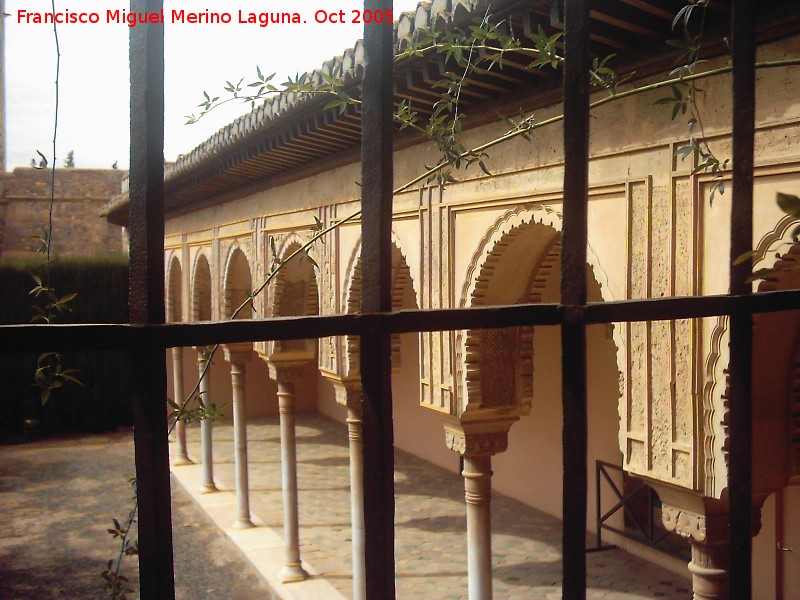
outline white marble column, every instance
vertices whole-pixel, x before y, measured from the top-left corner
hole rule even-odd
[[[362,426],[360,400],[360,389],[348,394],[347,416],[350,468],[350,482],[352,556],[353,600],[366,600],[365,546],[365,528],[363,506],[364,497],[363,484],[363,451]]]
[[[491,600],[493,595],[492,574],[491,517],[491,455],[506,451],[508,444],[508,430],[513,421],[501,418],[494,422],[488,420],[476,423],[463,424],[453,417],[445,417],[446,444],[450,449],[459,453],[463,458],[462,475],[464,479],[467,523],[468,587],[468,600]]]
[[[483,455],[473,456],[465,455],[462,475],[464,478],[467,521],[468,571],[468,591],[470,600],[492,600],[492,559],[491,536],[491,455]]]
[[[212,438],[213,424],[212,420],[204,419],[200,423],[201,436],[202,480],[201,493],[209,493],[217,491],[213,475],[213,442]],[[207,354],[208,348],[198,348],[198,371],[200,379],[199,391],[203,404],[208,406],[210,402],[210,365],[204,376],[204,371],[208,362]]]
[[[184,421],[178,420],[174,427],[175,441],[174,451],[171,462],[173,466],[177,466],[193,464],[193,461],[188,457],[186,435],[186,429]],[[174,401],[179,405],[185,400],[184,396],[183,363],[183,348],[172,348],[173,382],[173,387]]]
[[[231,373],[233,412],[235,485],[237,500],[237,515],[233,527],[238,528],[246,528],[253,527],[250,513],[249,490],[246,415],[245,376],[245,365],[251,354],[249,347],[246,351],[236,351],[226,348],[225,352],[226,360],[230,363]]]
[[[296,450],[294,400],[294,381],[297,373],[294,369],[278,370],[276,375],[281,437],[281,458],[284,519],[285,564],[279,575],[282,582],[287,583],[305,580],[308,576],[301,564],[299,542],[299,529]]]

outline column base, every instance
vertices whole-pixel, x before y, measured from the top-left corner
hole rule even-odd
[[[212,484],[204,484],[201,486],[200,493],[205,494],[209,493],[213,493],[219,491],[215,484],[211,483]]]
[[[309,577],[308,573],[303,569],[300,563],[293,563],[291,564],[286,564],[279,574],[279,578],[282,583],[290,583],[302,581]]]
[[[170,462],[172,466],[180,466],[191,465],[195,463],[186,455],[178,455],[173,457],[172,457]]]
[[[235,522],[233,523],[232,527],[235,529],[246,529],[255,527],[250,518],[237,518]]]

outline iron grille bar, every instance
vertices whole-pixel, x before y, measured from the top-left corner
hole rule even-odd
[[[729,583],[731,591],[736,590],[737,597],[750,599],[752,591],[751,570],[752,546],[751,530],[752,508],[752,315],[749,311],[736,311],[731,315],[729,376],[730,380],[730,460],[728,480],[730,504],[729,511]],[[736,266],[736,258],[752,248],[753,226],[753,188],[755,101],[755,3],[750,0],[734,0],[732,8],[733,109],[732,159],[733,183],[731,221],[730,290],[731,294],[749,294],[752,288],[747,279],[752,269],[751,260]]]
[[[393,173],[393,103],[393,36],[392,19],[374,19],[364,27],[365,68],[362,83],[362,149],[361,156],[362,178],[361,265],[362,271],[361,312],[391,312],[391,234]],[[384,600],[395,597],[394,565],[394,461],[390,357],[391,353],[389,332],[376,321],[361,331],[360,348],[360,367],[362,387],[362,412],[366,598],[374,600]],[[392,9],[392,0],[364,0],[364,14],[385,15]]]
[[[164,236],[163,186],[164,174],[163,144],[164,128],[164,36],[162,24],[150,23],[131,28],[130,39],[131,82],[131,135],[129,224],[130,232],[129,309],[131,324],[163,324],[165,319],[163,242]],[[132,379],[135,452],[138,504],[138,529],[140,592],[142,598],[174,599],[174,584],[167,420],[165,416],[166,388],[166,365],[164,348],[154,345],[140,345],[129,353]],[[163,0],[131,0],[131,13],[158,13],[163,7]]]
[[[586,541],[587,483],[586,331],[583,319],[587,293],[586,268],[589,139],[589,13],[588,0],[575,0],[565,3],[564,134],[564,197],[562,239],[561,288],[561,301],[565,306],[562,325],[563,478],[563,512],[562,535],[563,563],[563,597],[570,600],[586,598]]]
[[[590,324],[731,315],[731,373],[730,560],[731,588],[749,596],[751,548],[751,412],[752,313],[800,308],[800,290],[752,295],[745,279],[752,265],[732,266],[730,296],[666,298],[586,304],[586,218],[588,151],[588,0],[566,1],[565,130],[565,167],[561,305],[551,304],[392,312],[389,296],[392,159],[391,134],[391,26],[366,25],[362,157],[363,207],[362,232],[362,311],[369,314],[286,318],[232,322],[163,324],[163,31],[160,25],[142,25],[131,30],[131,163],[130,196],[131,256],[131,325],[20,325],[0,327],[0,352],[52,349],[132,349],[132,372],[148,374],[135,380],[136,456],[140,511],[139,524],[141,595],[146,598],[174,598],[166,425],[164,406],[166,382],[164,348],[225,342],[310,338],[350,334],[360,334],[365,448],[364,463],[368,598],[394,598],[393,463],[391,399],[388,333],[561,324],[564,403],[564,598],[585,598],[586,464],[586,416],[585,325]],[[732,18],[734,57],[733,197],[731,259],[751,248],[754,102],[754,10],[752,2],[736,0]],[[132,0],[132,12],[156,12],[162,7],[162,0]],[[366,0],[364,7],[371,11],[391,9],[390,0]]]
[[[560,325],[567,307],[555,304],[526,304],[517,305],[447,309],[404,310],[391,313],[331,315],[209,322],[174,323],[142,325],[116,324],[35,325],[29,324],[0,326],[0,353],[31,352],[49,350],[125,350],[135,347],[155,346],[164,348],[211,345],[215,343],[316,338],[338,335],[359,334],[363,331],[376,329],[399,333],[539,325],[544,326]],[[591,324],[696,318],[745,312],[762,313],[796,309],[800,306],[800,289],[739,296],[718,296],[647,299],[643,300],[590,303],[584,309],[584,323]]]

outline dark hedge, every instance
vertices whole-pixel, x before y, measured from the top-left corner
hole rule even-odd
[[[55,391],[46,405],[42,406],[40,389],[33,386],[37,354],[0,354],[0,442],[19,440],[32,435],[72,431],[103,431],[131,423],[130,402],[126,352],[67,352],[62,355],[63,368],[73,368],[79,371],[78,377],[84,385],[69,384]],[[59,259],[50,264],[50,285],[60,297],[76,291],[78,296],[70,303],[72,310],[59,316],[58,323],[123,323],[128,321],[127,299],[128,271],[127,256],[114,256]],[[36,300],[28,293],[36,285],[31,274],[42,262],[42,258],[29,260],[0,260],[0,324],[29,323],[34,313],[32,306]],[[42,267],[36,271],[43,274]]]

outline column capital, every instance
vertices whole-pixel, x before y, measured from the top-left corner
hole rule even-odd
[[[727,539],[729,512],[727,496],[720,499],[708,497],[661,482],[653,481],[646,478],[647,483],[656,490],[662,502],[662,520],[666,529],[688,539],[701,543],[714,543],[721,539]],[[761,527],[761,509],[768,494],[755,494],[753,498],[751,525],[752,529],[751,534],[756,537]]]
[[[235,343],[233,344],[226,344],[222,346],[225,362],[232,363],[242,364],[249,361],[253,355],[253,343]]]
[[[214,346],[195,346],[193,347],[197,352],[197,360],[198,364],[203,364],[211,358],[211,354]]]
[[[290,383],[296,379],[299,374],[300,369],[313,360],[313,354],[306,352],[286,352],[282,353],[276,353],[265,356],[259,355],[266,362],[269,372],[270,378],[280,383]]]
[[[334,387],[336,403],[351,408],[360,408],[361,394],[361,383],[360,378],[342,378],[329,376],[325,375],[332,383]]]
[[[726,534],[728,513],[711,514],[699,513],[662,503],[662,520],[665,528],[685,538],[704,543],[708,540],[715,540]]]
[[[508,448],[508,432],[511,426],[517,419],[505,419],[470,421],[453,416],[444,416],[445,441],[448,448],[466,457],[488,456],[503,452]]]
[[[452,450],[464,456],[474,457],[479,456],[488,456],[503,452],[508,448],[508,437],[507,432],[503,432],[480,434],[466,434],[462,432],[452,431],[446,430],[445,434],[447,447]]]
[[[682,490],[663,483],[649,482],[657,491],[662,501],[662,518],[665,528],[687,539],[691,543],[692,557],[687,569],[691,572],[694,597],[699,600],[719,600],[730,597],[728,585],[729,557],[728,534],[729,507],[727,498],[718,499],[705,497],[687,490]],[[755,498],[753,509],[753,535],[757,534],[760,524],[760,509],[764,499]]]

